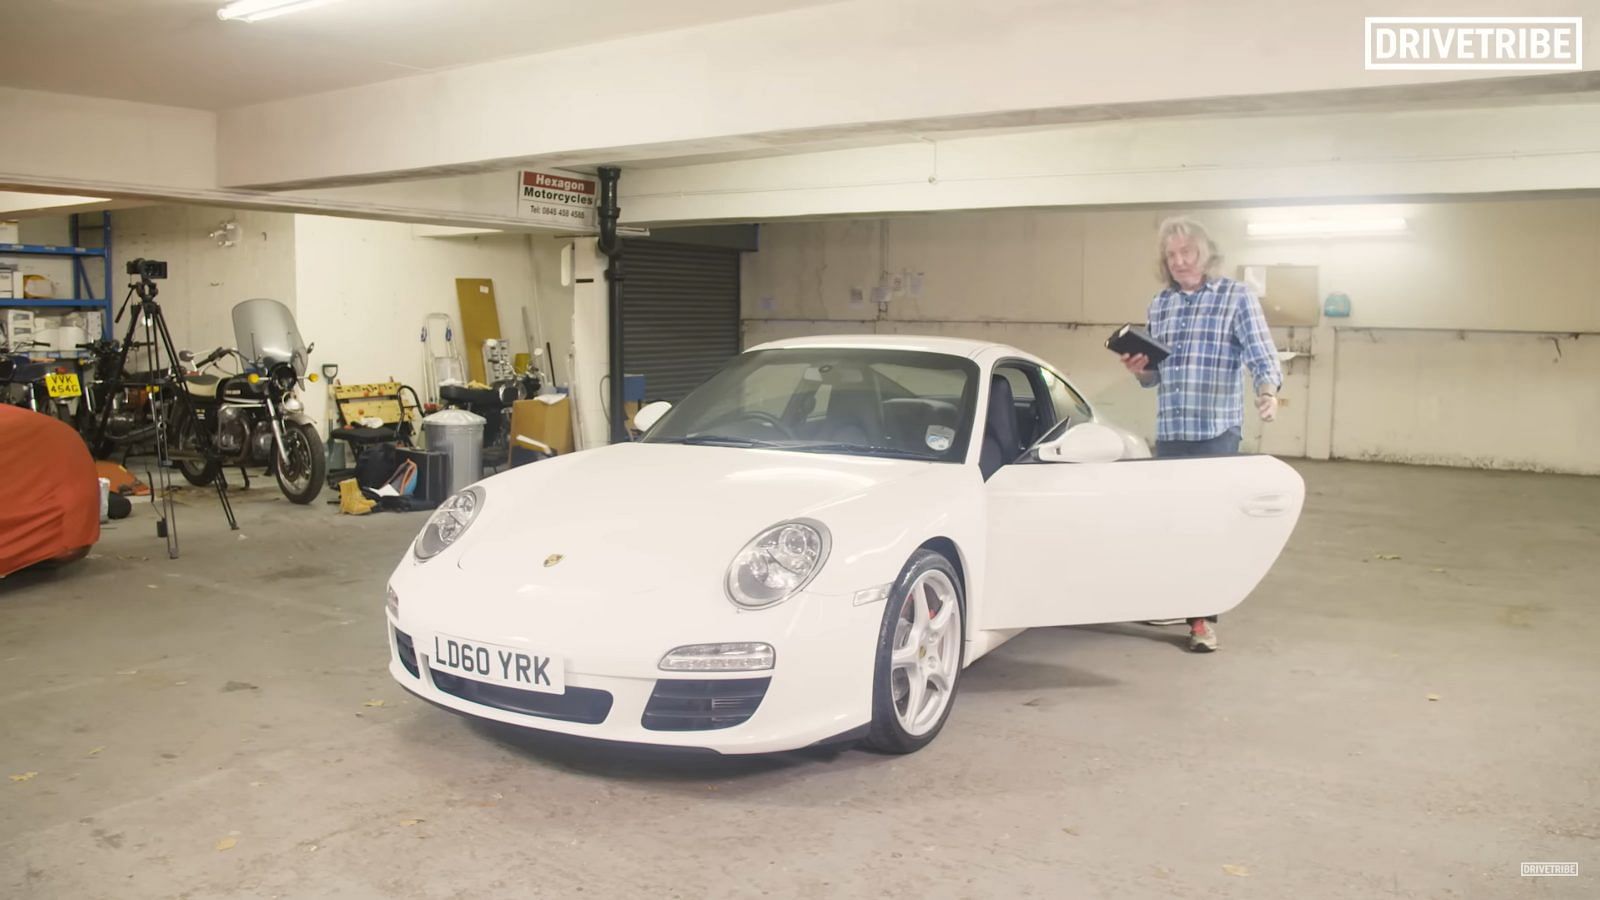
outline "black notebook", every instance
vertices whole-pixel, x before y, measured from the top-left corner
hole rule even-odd
[[[1129,324],[1117,329],[1106,341],[1106,347],[1114,352],[1121,354],[1144,354],[1149,358],[1148,368],[1154,368],[1172,353],[1168,347],[1150,336],[1147,329]]]

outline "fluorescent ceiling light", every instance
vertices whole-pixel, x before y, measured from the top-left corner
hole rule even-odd
[[[224,20],[240,20],[251,23],[325,4],[333,0],[238,0],[218,10],[218,18]]]
[[[1250,237],[1287,237],[1381,235],[1403,234],[1409,230],[1407,220],[1400,217],[1384,217],[1357,219],[1304,219],[1248,222],[1246,231]]]

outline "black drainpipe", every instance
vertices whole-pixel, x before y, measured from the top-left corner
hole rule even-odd
[[[608,407],[610,422],[610,439],[613,444],[628,441],[624,406],[623,323],[622,283],[624,277],[620,241],[617,235],[617,225],[620,209],[617,204],[617,187],[620,171],[617,167],[602,166],[597,169],[599,180],[599,233],[598,248],[608,259],[606,271],[609,316],[609,374]]]

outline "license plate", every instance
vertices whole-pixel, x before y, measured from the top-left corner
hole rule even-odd
[[[75,398],[81,396],[81,389],[77,373],[48,373],[45,378],[47,392],[50,397],[56,399]]]
[[[561,660],[495,644],[441,635],[434,635],[434,654],[429,663],[435,670],[470,679],[524,690],[560,694],[565,692],[564,671]]]

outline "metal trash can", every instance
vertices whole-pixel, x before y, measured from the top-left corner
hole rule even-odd
[[[423,419],[423,429],[426,446],[430,452],[442,452],[446,454],[445,495],[449,496],[482,478],[483,432],[487,419],[465,410],[446,408]]]

